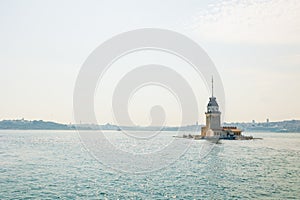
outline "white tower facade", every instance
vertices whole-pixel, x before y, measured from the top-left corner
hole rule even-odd
[[[205,112],[206,118],[206,126],[201,128],[203,129],[201,131],[201,136],[218,136],[222,135],[221,118],[221,113],[219,110],[219,106],[216,100],[216,97],[214,97],[213,92],[213,78],[212,80],[212,95],[209,99],[209,102],[207,106],[207,111]]]
[[[206,127],[209,129],[213,129],[211,130],[217,129],[221,129],[221,112],[219,111],[219,107],[218,105],[215,97],[211,97],[208,99],[210,99],[208,104],[207,107],[207,112],[205,113],[206,117]]]

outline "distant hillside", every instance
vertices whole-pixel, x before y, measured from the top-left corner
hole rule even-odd
[[[154,127],[132,126],[121,126],[113,125],[108,123],[104,125],[91,124],[87,124],[69,125],[52,122],[40,120],[35,120],[31,121],[22,119],[20,120],[6,120],[0,121],[0,129],[20,130],[72,130],[76,129],[85,130],[117,130],[140,131],[156,131],[160,130],[165,131],[179,131],[177,130],[185,131],[189,131],[200,132],[201,126],[199,125],[189,125],[181,127],[163,127],[162,129],[159,127]],[[300,120],[291,120],[289,121],[274,122],[264,123],[224,123],[223,126],[236,126],[244,131],[251,132],[296,132],[300,133]]]
[[[71,129],[71,127],[67,125],[53,122],[48,122],[40,120],[36,120],[32,121],[25,120],[21,119],[23,120],[6,120],[0,121],[0,129],[4,129],[23,130],[67,130]]]
[[[224,126],[236,126],[245,131],[250,132],[296,132],[300,133],[300,120],[290,120],[288,121],[271,122],[255,123],[224,123]]]
[[[69,125],[52,122],[49,122],[41,120],[35,120],[31,121],[22,119],[18,120],[6,120],[0,121],[0,129],[5,130],[72,130],[76,129],[83,130],[117,130],[140,131],[155,131],[159,130],[166,131],[175,131],[179,130],[186,131],[200,131],[200,126],[196,125],[190,125],[182,127],[153,127],[131,126],[121,126],[113,125],[108,123],[104,125],[90,124],[85,124]]]

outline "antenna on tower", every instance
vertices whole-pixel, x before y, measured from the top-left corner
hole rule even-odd
[[[212,77],[212,98],[214,95],[213,91],[214,93],[213,80],[213,75]]]

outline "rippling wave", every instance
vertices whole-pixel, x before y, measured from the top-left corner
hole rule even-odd
[[[263,140],[243,141],[223,141],[217,145],[205,156],[199,153],[202,141],[193,141],[188,151],[173,164],[163,169],[148,173],[138,175],[122,173],[106,167],[96,161],[82,145],[78,135],[75,131],[0,131],[0,199],[30,199],[34,198],[41,199],[73,199],[77,198],[88,199],[244,199],[248,198],[257,199],[300,199],[300,189],[300,133],[255,133],[254,136],[265,138]],[[111,140],[119,143],[121,148],[133,151],[120,137],[119,132],[105,132]],[[172,135],[167,132],[160,135],[158,139],[150,146],[159,149],[160,145],[167,144]],[[149,147],[145,147],[145,152],[149,151]],[[185,143],[185,139],[180,139]]]

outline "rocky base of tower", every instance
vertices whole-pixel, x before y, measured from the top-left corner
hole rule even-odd
[[[182,138],[198,140],[204,140],[215,141],[217,142],[219,140],[246,140],[263,139],[261,138],[255,138],[252,136],[246,136],[242,135],[236,136],[238,135],[224,136],[208,136],[194,135],[188,134],[190,135],[183,135]]]

